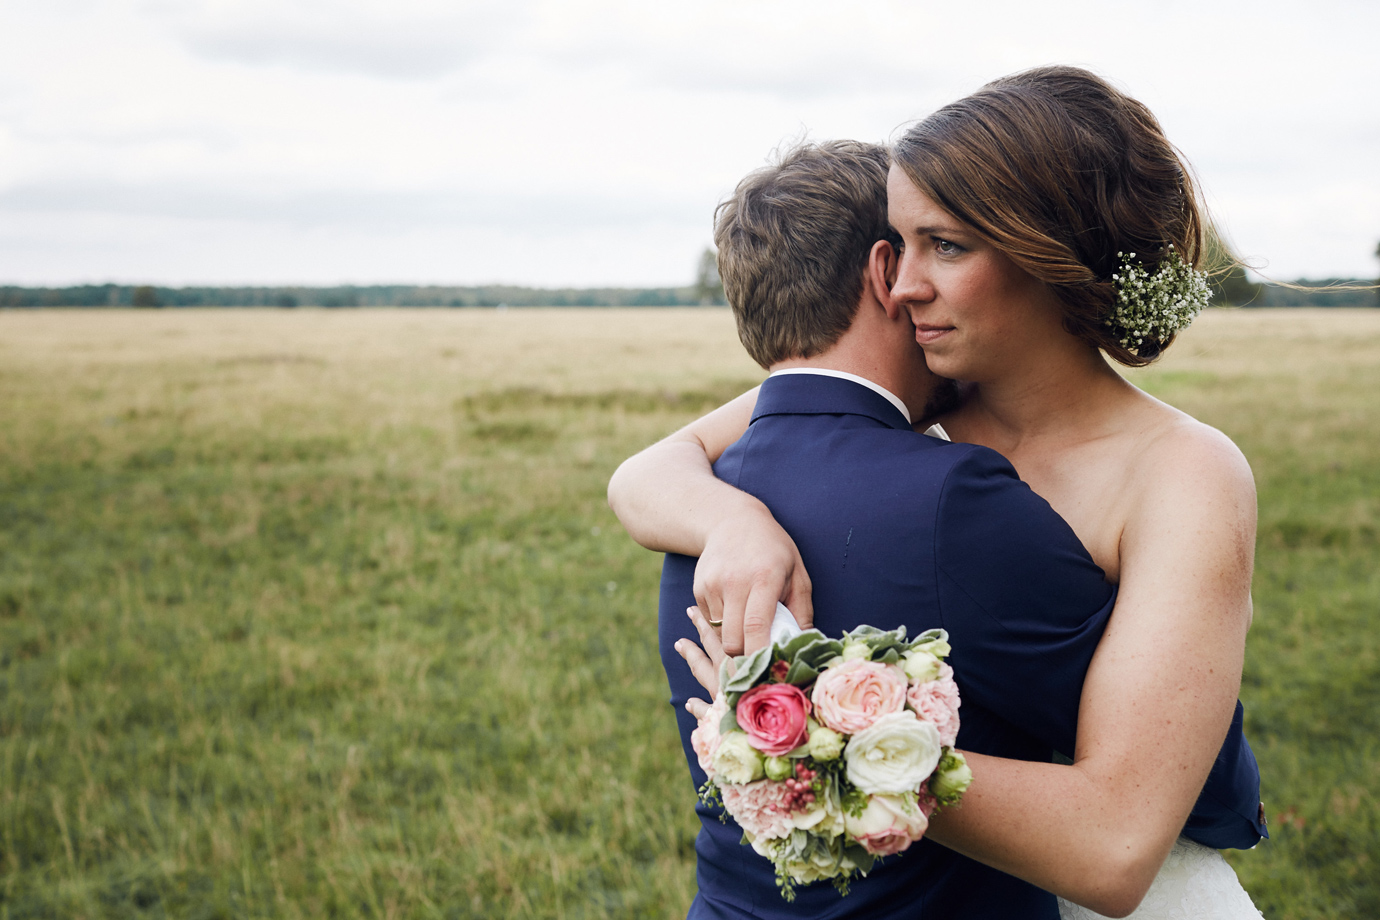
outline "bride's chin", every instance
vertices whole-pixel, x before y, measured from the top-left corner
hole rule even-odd
[[[938,376],[952,380],[971,380],[976,369],[971,361],[963,360],[962,357],[951,352],[943,352],[936,350],[924,349],[926,364],[930,371]]]

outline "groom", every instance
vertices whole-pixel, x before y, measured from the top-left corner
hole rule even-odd
[[[873,144],[836,142],[798,147],[777,164],[746,177],[716,216],[720,270],[746,349],[772,375],[763,383],[749,429],[714,465],[717,476],[759,498],[796,542],[813,583],[814,627],[835,636],[864,622],[879,628],[948,629],[952,664],[963,694],[961,748],[990,755],[1048,762],[1053,751],[1072,753],[1082,681],[1116,596],[1067,524],[1021,482],[1005,459],[989,449],[919,436],[911,428],[942,388],[923,363],[908,316],[880,289],[893,253],[886,211],[887,152]],[[690,917],[873,917],[1058,918],[1054,896],[925,839],[881,863],[843,899],[829,885],[802,886],[789,907],[778,894],[771,863],[740,843],[741,830],[703,804],[697,846],[699,890]],[[660,645],[690,771],[697,788],[705,779],[689,741],[695,722],[683,705],[702,692],[674,644],[696,636],[684,610],[693,603],[694,558],[667,555],[660,590]]]

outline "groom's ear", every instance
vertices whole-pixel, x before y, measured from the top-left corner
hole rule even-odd
[[[873,246],[870,252],[864,285],[885,311],[889,319],[896,320],[901,312],[900,306],[891,296],[891,289],[896,277],[898,259],[894,246],[888,240],[879,240]]]

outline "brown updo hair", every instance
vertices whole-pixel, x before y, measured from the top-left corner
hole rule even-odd
[[[1088,70],[1065,66],[1046,66],[998,79],[967,97],[943,107],[908,130],[892,149],[893,159],[923,193],[1030,274],[1050,285],[1063,303],[1063,327],[1126,366],[1144,366],[1158,357],[1173,341],[1173,334],[1128,348],[1120,345],[1121,332],[1106,325],[1116,297],[1111,275],[1119,269],[1121,251],[1153,271],[1173,247],[1185,262],[1197,269],[1204,253],[1204,221],[1188,166],[1167,139],[1151,111]]]

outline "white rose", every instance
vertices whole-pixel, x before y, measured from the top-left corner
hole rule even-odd
[[[901,852],[923,836],[928,827],[928,820],[918,805],[913,794],[899,795],[872,795],[860,816],[845,816],[846,829],[849,835],[875,855],[883,856]]]
[[[817,796],[815,801],[805,808],[791,813],[790,820],[795,828],[806,830],[816,835],[827,839],[843,834],[845,830],[845,816],[839,804],[834,797],[826,792]]]
[[[917,791],[920,785],[934,770],[940,759],[942,747],[937,727],[927,722],[921,722],[910,710],[882,715],[869,727],[853,735],[844,752],[847,779],[863,792],[870,794],[897,794]]]
[[[776,852],[780,845],[779,840],[762,837],[756,837],[744,829],[743,835],[755,852],[770,860],[775,860]]]
[[[827,842],[819,838],[813,838],[803,853],[786,854],[781,863],[782,867],[793,880],[801,884],[809,884],[820,880],[831,879],[852,869],[856,864],[846,857],[840,840],[836,838]]]
[[[733,731],[722,737],[713,757],[714,774],[718,781],[738,785],[745,784],[760,779],[764,776],[764,767],[761,755],[751,747],[746,734],[739,731]]]

